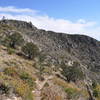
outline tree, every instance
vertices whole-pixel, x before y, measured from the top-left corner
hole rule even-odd
[[[82,71],[79,67],[79,66],[74,65],[76,66],[72,65],[74,66],[67,66],[63,64],[62,70],[62,74],[66,77],[68,82],[72,81],[75,82],[78,80],[80,80],[84,78],[84,75]]]
[[[39,54],[39,49],[36,45],[31,42],[26,43],[22,48],[22,51],[25,56],[29,58],[27,59],[32,59]]]
[[[16,32],[13,34],[8,36],[8,38],[9,46],[13,48],[16,48],[17,45],[21,45],[22,44],[24,40],[21,34],[17,32]]]

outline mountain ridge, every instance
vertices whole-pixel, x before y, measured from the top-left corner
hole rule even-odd
[[[63,33],[59,33],[51,31],[47,31],[40,29],[36,28],[30,21],[28,24],[28,22],[13,20],[2,20],[1,22],[0,20],[1,24],[2,22],[6,24],[15,27],[19,32],[20,30],[21,34],[26,36],[28,41],[31,41],[38,45],[41,49],[43,53],[45,53],[48,57],[48,61],[49,61],[56,64],[60,64],[62,60],[66,62],[70,61],[69,60],[73,61],[77,61],[81,63],[82,65],[87,66],[87,69],[94,72],[100,72],[100,42],[97,40],[93,38],[88,36],[75,34],[73,35]]]

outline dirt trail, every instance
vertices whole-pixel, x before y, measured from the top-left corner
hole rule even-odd
[[[41,90],[42,90],[44,86],[47,81],[53,78],[53,76],[49,76],[49,77],[46,76],[44,81],[39,81],[39,79],[38,79],[35,81],[36,85],[37,88],[33,91],[31,92],[33,92],[35,96],[34,100],[41,100]]]

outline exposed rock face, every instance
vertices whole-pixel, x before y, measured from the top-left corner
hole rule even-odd
[[[20,31],[27,41],[32,41],[38,45],[41,49],[47,56],[48,60],[53,63],[60,63],[63,59],[65,62],[72,61],[77,61],[81,63],[82,65],[86,66],[88,76],[92,78],[100,81],[100,42],[90,37],[82,35],[72,35],[61,33],[57,33],[55,32],[42,30],[38,29],[31,24],[32,23],[27,23],[22,21],[10,20],[4,20],[6,21],[1,21],[0,23],[4,23],[11,26],[15,27],[15,30]]]

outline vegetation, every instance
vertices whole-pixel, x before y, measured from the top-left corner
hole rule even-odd
[[[7,36],[5,40],[8,44],[8,46],[12,48],[17,48],[15,47],[22,44],[24,40],[21,34],[17,32],[15,32],[15,33]]]
[[[0,93],[3,94],[8,94],[10,89],[6,84],[0,83]]]
[[[16,95],[20,96],[25,100],[33,100],[33,96],[32,91],[34,86],[35,88],[35,85],[34,80],[33,80],[31,75],[30,75],[26,72],[16,68],[17,67],[7,67],[9,68],[5,68],[3,72],[4,73],[0,75],[0,79],[3,79],[5,83],[6,83],[13,88],[13,93],[18,94]]]
[[[68,98],[71,98],[67,100],[73,99],[71,100],[78,100],[78,98],[80,95],[85,98],[84,99],[84,100],[88,100],[89,95],[87,91],[87,90],[82,88],[82,89],[77,87],[75,84],[71,83],[69,83],[65,81],[64,80],[57,77],[54,77],[53,80],[54,84],[59,86],[63,88],[62,89],[66,92]],[[85,86],[81,84],[79,84],[82,86]]]
[[[68,97],[68,99],[70,99],[74,98],[74,100],[77,95],[78,97],[79,92],[74,88],[65,88],[65,92],[67,93]]]
[[[9,76],[17,76],[18,74],[16,70],[17,69],[13,67],[9,67],[4,69],[4,73]]]
[[[27,100],[33,100],[32,97],[33,99],[31,91],[27,83],[22,82],[24,81],[18,80],[13,80],[15,81],[11,81],[13,82],[11,83],[14,88],[14,93],[18,95],[19,96],[20,96],[25,100],[29,99]],[[31,99],[30,97],[31,94]]]
[[[29,74],[25,72],[21,72],[20,75],[20,77],[24,82],[28,83],[29,86],[32,90],[35,84],[32,78]]]
[[[22,97],[23,99],[24,100],[33,100],[33,95],[27,83],[25,83],[21,80],[19,79],[13,78],[13,75],[12,77],[10,76],[8,77],[7,75],[3,74],[1,76],[0,74],[0,79],[2,79],[2,84],[0,84],[0,93],[4,94],[8,94],[9,96],[9,93],[13,93],[17,95],[18,96]]]
[[[48,87],[50,85],[46,82],[44,85],[44,87]]]
[[[69,99],[78,100],[77,96],[78,97],[80,95],[87,99],[89,95],[86,89],[83,81],[80,81],[80,80],[84,79],[84,75],[78,62],[74,62],[73,64],[69,66],[64,63],[61,64],[62,70],[60,67],[58,70],[58,65],[53,66],[47,65],[47,63],[45,60],[45,55],[40,54],[39,49],[34,43],[30,42],[26,43],[22,48],[21,45],[23,44],[24,40],[21,34],[18,32],[16,30],[23,31],[23,32],[27,30],[25,26],[25,29],[21,28],[22,29],[17,29],[16,24],[14,27],[9,25],[3,24],[1,25],[0,26],[0,38],[1,36],[0,44],[4,43],[7,47],[5,47],[1,45],[0,48],[0,54],[1,58],[0,63],[0,93],[3,94],[9,94],[9,93],[12,88],[12,93],[13,93],[17,96],[22,97],[23,100],[33,100],[34,92],[38,89],[40,85],[36,87],[35,86],[38,82],[36,79],[37,78],[41,79],[40,80],[44,80],[45,76],[47,79],[43,82],[48,81],[44,84],[44,87],[40,90],[41,92],[41,98],[44,100],[50,99],[53,100],[63,100],[63,96],[65,98],[66,94],[68,98]],[[97,99],[95,100],[100,100],[100,85],[94,82],[91,87],[93,90],[93,96]],[[21,48],[21,52],[20,53],[22,57],[23,53],[28,59],[32,59],[30,60],[24,59],[16,54],[12,55],[16,50],[18,55],[19,51],[16,49],[18,45],[19,49]],[[31,21],[28,26],[31,29],[33,27]],[[38,61],[32,61],[36,56],[38,59]],[[10,35],[9,33],[10,33],[15,32],[11,30],[15,30],[16,31],[16,32]],[[66,57],[64,57],[62,60],[62,61],[65,60]],[[53,76],[49,79],[49,75]],[[76,86],[75,82],[78,81]],[[38,73],[39,77],[38,77],[36,73]],[[66,81],[62,79],[66,79],[68,81]],[[82,86],[81,84],[80,86],[81,82],[83,82]],[[3,41],[4,38],[6,42]],[[51,54],[47,56],[52,56]],[[46,67],[46,66],[50,66],[51,67]],[[59,72],[57,71],[61,71],[61,73]],[[57,74],[54,72],[58,72]],[[43,83],[40,81],[38,81],[41,83]],[[36,64],[36,67],[32,67],[35,66]],[[25,32],[28,33],[28,32],[29,31]],[[31,92],[34,91],[33,93]],[[35,82],[36,80],[36,84]]]
[[[39,73],[38,73],[40,81],[41,80],[43,80],[42,74],[44,73],[45,66],[44,68],[45,64],[44,63],[45,59],[45,55],[43,55],[42,53],[38,56],[38,60],[37,64]]]
[[[95,89],[93,91],[93,95],[94,97],[98,97],[99,96],[99,92]]]
[[[30,88],[33,88],[35,84],[34,85],[34,80],[27,72],[23,71],[21,71],[17,69],[14,67],[7,67],[9,68],[5,68],[4,73],[5,74],[9,76],[13,76],[14,77],[19,78],[29,85]]]
[[[31,42],[26,43],[22,48],[22,51],[25,56],[29,59],[33,59],[34,57],[38,55],[39,51],[39,49],[36,45]]]
[[[95,88],[97,87],[97,83],[95,81],[92,83],[92,87]]]
[[[100,84],[98,84],[95,82],[94,81],[92,85],[93,89],[93,96],[98,100],[100,99]]]
[[[42,91],[41,96],[42,96],[41,100],[63,100],[63,99],[62,95],[58,92],[54,92],[57,90],[54,90],[49,87],[45,87]]]
[[[8,54],[10,54],[10,55],[16,52],[15,51],[13,48],[8,47],[7,50]]]
[[[78,80],[80,80],[84,79],[84,75],[82,71],[79,67],[80,66],[75,66],[77,65],[76,62],[74,66],[74,64],[71,66],[67,66],[64,64],[63,63],[62,70],[63,70],[62,73],[67,79],[68,82],[72,81],[75,82]]]

